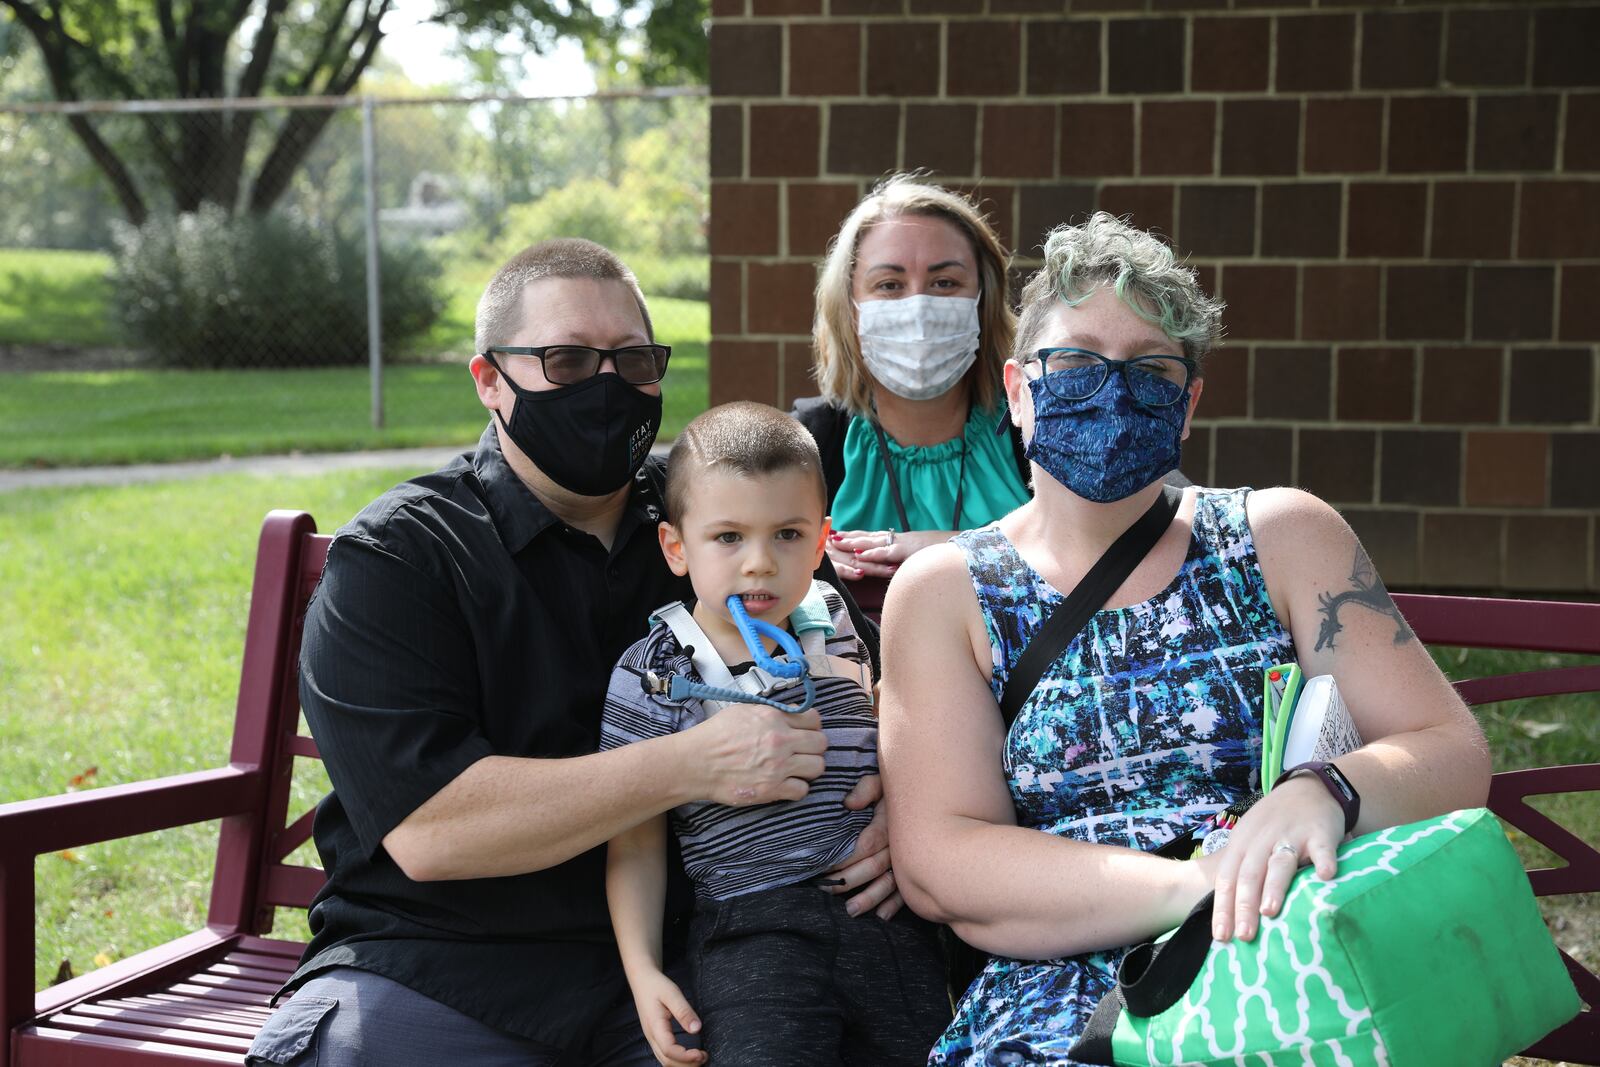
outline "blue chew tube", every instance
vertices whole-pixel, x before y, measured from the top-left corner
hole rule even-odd
[[[792,713],[803,713],[814,704],[815,692],[801,645],[788,631],[764,621],[752,619],[748,614],[740,597],[734,594],[725,601],[730,616],[744,639],[755,663],[770,674],[785,678],[800,678],[805,695],[799,704],[791,704],[763,696],[691,681],[681,675],[672,676],[668,696],[674,700],[693,698],[745,703],[758,703]],[[764,634],[778,642],[789,658],[787,662],[778,661],[768,653],[762,640]]]

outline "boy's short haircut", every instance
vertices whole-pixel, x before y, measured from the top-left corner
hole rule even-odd
[[[794,469],[803,470],[812,476],[822,508],[827,509],[827,491],[819,452],[812,434],[796,420],[772,406],[742,400],[713,407],[692,420],[676,438],[669,453],[665,495],[668,522],[681,523],[686,512],[690,488],[696,475],[708,470],[720,470],[748,477]]]

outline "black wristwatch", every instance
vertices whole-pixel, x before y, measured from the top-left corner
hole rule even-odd
[[[1347,777],[1332,762],[1308,761],[1285,770],[1273,784],[1274,788],[1291,778],[1303,775],[1314,775],[1336,800],[1344,814],[1345,820],[1344,832],[1348,834],[1352,831],[1359,817],[1360,797]]]

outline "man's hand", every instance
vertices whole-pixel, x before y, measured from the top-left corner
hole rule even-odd
[[[686,1048],[679,1043],[673,1027],[674,1019],[684,1031],[693,1034],[699,1032],[701,1025],[699,1018],[687,1001],[678,985],[663,973],[656,972],[629,977],[642,1029],[653,1054],[662,1067],[696,1067],[707,1062],[707,1054],[702,1050]]]
[[[861,779],[843,802],[848,809],[858,810],[877,804],[873,819],[859,836],[852,853],[828,872],[831,881],[838,882],[825,888],[836,894],[853,894],[845,907],[851,916],[860,916],[873,909],[880,919],[888,920],[903,907],[903,899],[895,883],[890,857],[887,821],[880,776],[870,775]]]
[[[827,741],[817,712],[791,713],[760,705],[738,704],[727,706],[704,722],[681,735],[695,739],[692,765],[700,775],[699,798],[721,804],[738,806],[804,798],[811,780],[822,774]]]
[[[1337,876],[1337,848],[1344,835],[1344,812],[1318,782],[1296,777],[1277,786],[1246,813],[1231,832],[1225,848],[1205,859],[1216,859],[1215,893],[1212,924],[1214,940],[1226,941],[1235,936],[1248,942],[1256,935],[1260,916],[1274,916],[1281,910],[1288,887],[1304,860],[1314,863],[1318,877],[1327,880]]]

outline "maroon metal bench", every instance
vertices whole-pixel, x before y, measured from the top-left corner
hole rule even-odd
[[[288,821],[289,786],[295,757],[317,758],[315,743],[298,733],[297,659],[305,607],[322,568],[329,540],[305,513],[277,511],[267,517],[259,543],[230,762],[226,768],[0,806],[0,1067],[110,1067],[187,1062],[240,1064],[253,1036],[271,1012],[267,1000],[296,966],[303,944],[268,938],[275,907],[306,907],[323,881],[323,872],[284,861],[311,833],[311,813]],[[190,935],[34,994],[34,856],[215,819],[223,819],[206,926]],[[1436,644],[1600,654],[1600,605],[1398,595],[1396,599],[1421,639]],[[1495,776],[1489,803],[1504,820],[1558,853],[1569,865],[1529,873],[1534,889],[1541,895],[1600,891],[1600,853],[1525,803],[1527,797],[1546,793],[1600,791],[1600,763],[1504,773]],[[1463,682],[1457,686],[1471,704],[1528,696],[1600,691],[1600,667],[1578,667]],[[1569,958],[1567,962],[1589,1011],[1528,1051],[1529,1055],[1600,1066],[1600,980]]]

